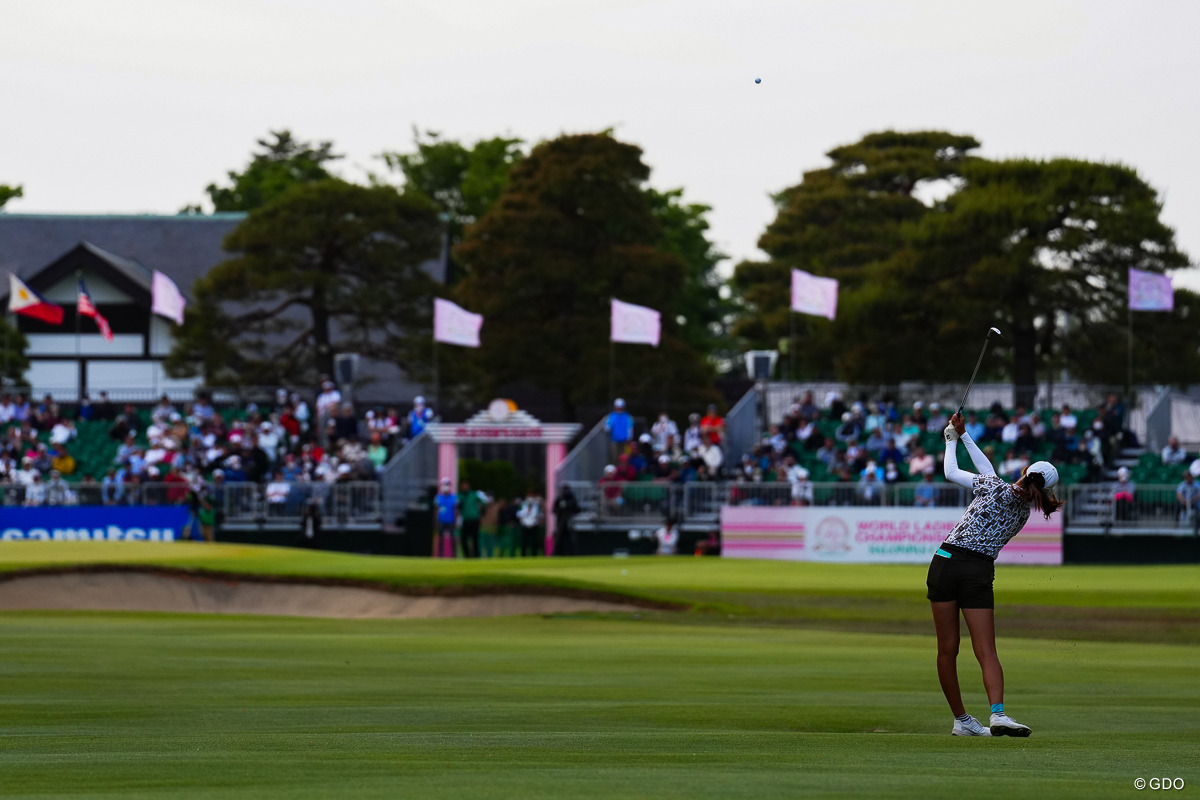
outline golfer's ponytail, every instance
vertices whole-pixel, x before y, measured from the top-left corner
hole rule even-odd
[[[1043,475],[1035,472],[1030,472],[1025,475],[1025,484],[1028,488],[1028,497],[1033,508],[1043,513],[1047,519],[1065,503],[1057,498],[1050,491],[1045,488]]]

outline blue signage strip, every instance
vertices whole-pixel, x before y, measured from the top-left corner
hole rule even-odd
[[[0,541],[42,540],[53,541],[173,541],[184,538],[184,530],[189,511],[183,506],[61,506],[57,507],[0,507]]]

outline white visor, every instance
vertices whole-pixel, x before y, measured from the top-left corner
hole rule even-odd
[[[1041,474],[1044,480],[1044,488],[1049,489],[1056,485],[1059,479],[1058,471],[1053,465],[1045,461],[1039,461],[1030,465],[1027,472]]]

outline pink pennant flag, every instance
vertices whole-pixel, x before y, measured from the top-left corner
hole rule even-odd
[[[160,271],[154,270],[152,280],[152,313],[174,320],[178,326],[183,324],[186,301],[175,283],[166,275]]]
[[[441,298],[434,298],[434,337],[436,341],[467,347],[480,348],[480,331],[483,321],[482,315],[469,312],[452,302]]]
[[[661,313],[650,308],[611,299],[611,342],[646,344],[658,347],[661,335]]]
[[[1173,287],[1170,276],[1129,268],[1129,287],[1128,300],[1130,309],[1140,311],[1172,311],[1174,307]]]
[[[822,316],[834,321],[836,315],[838,296],[838,283],[836,279],[814,276],[804,271],[792,269],[791,309],[799,313]]]

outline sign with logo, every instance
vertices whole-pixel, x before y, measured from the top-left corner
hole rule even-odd
[[[790,507],[726,506],[721,509],[722,554],[729,557],[857,563],[927,563],[962,516],[961,508],[868,507]],[[1062,564],[1062,521],[1060,513],[1048,520],[1034,513],[1021,532],[1002,549],[996,563]]]
[[[184,529],[188,515],[187,508],[180,506],[64,506],[60,507],[0,507],[0,542],[31,540],[56,541],[146,541],[169,542],[184,538]]]

